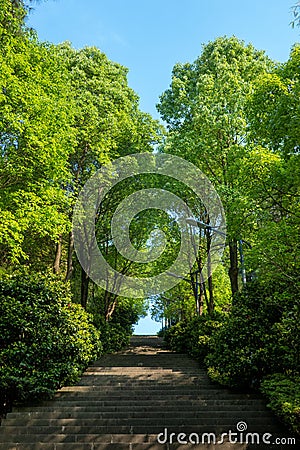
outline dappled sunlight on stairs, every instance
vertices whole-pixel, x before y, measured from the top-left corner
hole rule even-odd
[[[161,341],[158,337],[137,336],[132,338],[131,348],[113,355],[106,355],[89,367],[77,385],[60,389],[52,401],[45,401],[35,405],[14,409],[3,422],[0,428],[0,450],[61,450],[143,450],[200,449],[241,450],[249,447],[244,443],[233,444],[228,442],[218,445],[212,442],[208,444],[208,435],[204,444],[179,444],[178,435],[182,433],[179,441],[197,442],[196,437],[202,438],[202,433],[213,433],[220,438],[221,433],[235,432],[237,423],[244,421],[247,425],[247,432],[264,433],[288,437],[289,433],[281,426],[266,407],[262,398],[255,394],[230,391],[210,382],[204,369],[195,361],[186,355],[173,353],[164,349]],[[283,449],[288,447],[279,445],[257,446],[251,445],[249,448]],[[160,442],[168,441],[162,445],[157,442],[157,437],[161,432]],[[290,444],[289,448],[298,448]]]

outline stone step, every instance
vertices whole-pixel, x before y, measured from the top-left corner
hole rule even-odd
[[[96,376],[104,374],[110,374],[117,377],[124,373],[129,376],[132,372],[136,372],[142,375],[151,374],[154,376],[160,374],[166,377],[171,376],[179,376],[183,374],[190,376],[197,376],[198,373],[201,376],[205,376],[205,371],[200,369],[197,365],[193,368],[183,367],[175,367],[177,363],[171,363],[172,367],[154,366],[140,362],[138,362],[135,364],[120,365],[116,364],[111,366],[99,366],[95,367],[91,366],[87,368],[83,374],[83,376],[87,376],[93,374]]]
[[[165,395],[172,396],[183,395],[187,396],[189,395],[194,396],[196,393],[198,397],[201,395],[211,397],[219,397],[223,395],[232,397],[233,398],[259,398],[259,396],[243,394],[225,389],[219,389],[215,387],[210,389],[204,387],[192,389],[159,389],[151,391],[147,389],[135,390],[136,389],[131,390],[117,389],[107,392],[107,393],[97,386],[82,386],[79,388],[74,386],[64,391],[59,391],[54,395],[55,400],[66,397],[70,398],[75,397],[83,397],[85,398],[90,397],[97,398],[117,396],[119,398],[128,397],[132,397],[132,393],[134,393],[136,398],[143,396],[147,393],[147,396],[152,395],[159,396]]]
[[[158,415],[149,418],[146,412],[143,418],[140,414],[136,417],[128,417],[128,415],[120,418],[119,414],[112,417],[108,417],[104,415],[100,419],[92,417],[88,418],[52,418],[34,418],[26,416],[20,416],[19,418],[5,419],[3,421],[4,428],[18,426],[53,426],[61,427],[59,426],[98,426],[100,423],[106,426],[121,424],[128,425],[126,424],[134,425],[145,424],[146,421],[151,424],[160,425],[163,418],[176,425],[180,425],[187,422],[191,425],[197,425],[201,422],[210,425],[219,424],[231,426],[235,423],[236,420],[242,420],[240,413],[232,413],[230,416],[223,414],[213,417],[212,414],[205,413],[192,415],[193,416],[180,414],[180,417],[174,415],[162,417]],[[248,422],[249,422],[251,418],[251,423],[260,425],[264,421],[262,416],[257,415],[247,416]],[[266,414],[264,418],[268,419],[274,416],[271,414]]]
[[[220,433],[235,429],[238,422],[243,421],[247,423],[249,431],[262,434],[267,432],[275,434],[282,427],[267,408],[260,395],[230,390],[210,382],[204,369],[195,361],[185,355],[173,353],[159,349],[159,339],[146,337],[135,339],[131,348],[113,355],[107,355],[88,368],[77,385],[59,390],[54,399],[16,408],[3,421],[0,430],[0,450],[127,450],[164,450],[215,449],[216,445],[212,444],[198,445],[174,443],[159,444],[156,437],[166,429],[176,435],[182,433],[188,434]],[[240,445],[227,443],[220,446],[220,450],[246,450],[245,444]],[[147,342],[155,343],[154,347],[147,347]],[[277,445],[277,450],[282,448]]]
[[[22,437],[22,442],[26,443],[37,442],[60,443],[59,442],[71,443],[74,442],[89,443],[93,442],[98,443],[149,443],[157,442],[157,435],[133,434],[101,434],[103,435],[95,434],[84,434],[76,435],[58,434],[50,436],[51,435],[37,434],[24,434]],[[6,434],[3,435],[3,441],[11,442],[13,436]]]
[[[250,398],[254,399],[260,397],[255,395],[248,396],[235,392],[231,392],[228,390],[219,389],[215,388],[211,389],[202,388],[196,389],[181,389],[159,390],[153,391],[142,389],[144,390],[135,390],[129,391],[124,389],[116,390],[112,390],[112,392],[106,392],[96,387],[94,388],[88,387],[88,389],[74,389],[67,391],[56,393],[54,399],[57,401],[67,399],[85,399],[94,398],[101,400],[116,398],[123,399],[134,399],[145,398],[146,401],[150,397],[155,397],[162,398],[167,395],[170,398],[185,398],[192,397],[200,399],[201,398],[217,398],[221,397],[230,398]]]
[[[39,411],[12,413],[7,414],[7,417],[4,421],[5,426],[9,426],[11,420],[26,420],[42,418],[46,420],[53,419],[66,419],[70,418],[75,419],[79,419],[84,418],[89,419],[116,418],[127,418],[125,417],[136,418],[142,417],[153,418],[178,417],[178,410],[174,409],[170,411],[161,409],[163,410],[156,411],[153,407],[153,411],[145,409],[142,411],[129,410],[125,411],[99,411],[95,412],[83,411],[79,412],[67,410],[63,411],[60,410],[51,412]],[[196,418],[215,417],[217,414],[219,418],[227,417],[230,413],[232,417],[238,417],[240,412],[235,409],[228,411],[212,409],[210,411],[206,410],[187,410],[181,410],[181,415],[187,418]],[[242,411],[247,418],[270,417],[274,417],[271,411],[262,410],[258,411],[245,409]]]
[[[54,436],[42,435],[35,435],[29,434],[22,437],[22,441],[24,444],[35,443],[46,443],[50,444],[59,443],[83,443],[112,444],[110,443],[119,444],[152,444],[152,445],[157,443],[157,435],[131,434],[114,435],[110,434],[106,434],[100,435],[96,434],[80,435],[75,436],[71,435],[62,434],[58,434]],[[8,439],[12,436],[3,436]],[[221,439],[218,435],[217,439]]]
[[[198,445],[187,444],[183,445],[177,444],[166,444],[164,445],[156,443],[148,443],[128,444],[120,443],[88,444],[60,443],[56,444],[40,443],[31,443],[26,445],[22,444],[11,444],[7,446],[7,444],[0,444],[0,450],[212,450],[216,448],[213,444],[209,445],[208,444]],[[222,444],[222,450],[246,450],[246,444]],[[277,445],[277,450],[281,450],[280,449]]]
[[[136,408],[139,410],[147,410],[152,407],[157,408],[159,405],[165,408],[178,410],[179,405],[183,410],[193,408],[197,409],[205,407],[205,409],[213,408],[214,409],[221,409],[223,406],[227,411],[238,407],[251,409],[262,408],[266,409],[265,401],[261,399],[257,399],[223,398],[219,399],[215,398],[197,400],[193,399],[180,402],[180,404],[175,405],[164,399],[147,400],[138,402],[136,401],[120,401],[116,404],[107,400],[105,401],[101,400],[79,401],[74,404],[74,401],[63,400],[47,401],[22,407],[15,407],[13,411],[16,412],[26,412],[34,410],[39,411],[60,410],[72,408],[81,408],[95,410],[100,410],[104,409],[111,411]]]
[[[199,393],[189,394],[180,393],[161,396],[149,394],[147,392],[143,395],[125,394],[119,396],[115,394],[105,395],[100,396],[92,395],[73,394],[56,397],[53,401],[57,407],[66,403],[66,406],[78,404],[79,405],[86,404],[97,405],[110,405],[116,402],[118,398],[121,405],[128,403],[129,406],[138,405],[143,403],[143,400],[147,404],[155,403],[163,405],[169,404],[171,405],[173,401],[177,401],[181,404],[206,404],[206,402],[225,401],[223,402],[238,401],[243,404],[245,403],[250,404],[258,400],[252,397],[242,397],[238,395],[234,396],[228,393],[227,394],[215,393],[209,397],[209,396],[204,393],[200,394]],[[40,406],[49,406],[50,402],[47,401]]]
[[[145,379],[140,378],[136,380],[133,379],[125,381],[122,377],[115,381],[111,376],[101,376],[91,375],[89,376],[84,376],[81,380],[76,386],[84,386],[86,383],[97,384],[98,386],[110,388],[113,386],[132,387],[150,387],[157,388],[164,387],[170,385],[175,385],[179,386],[182,385],[186,386],[195,385],[216,386],[216,384],[210,383],[207,379],[199,377],[195,377],[187,378],[179,377],[181,378],[171,377],[166,379],[159,377],[154,378],[150,375],[147,375]]]
[[[135,411],[145,411],[158,410],[159,406],[161,407],[160,411],[174,411],[178,412],[178,405],[168,404],[164,399],[159,402],[153,402],[133,403],[129,406],[127,402],[121,402],[118,404],[102,404],[107,402],[86,402],[74,405],[74,402],[60,402],[59,406],[56,402],[48,402],[48,406],[31,406],[16,408],[14,408],[13,413],[20,414],[33,411],[42,412],[70,411],[70,406],[72,406],[72,411],[102,412],[114,412],[118,411],[122,412]],[[184,403],[180,402],[180,411],[197,411],[201,408],[205,408],[205,411],[270,411],[266,408],[264,400],[249,400],[245,402],[238,400],[217,400],[213,399],[207,400],[196,402],[192,402],[188,401]]]
[[[217,448],[217,444],[208,444],[208,439],[207,434],[204,438],[205,444],[196,445],[188,444],[181,445],[177,442],[178,434],[175,438],[168,435],[167,444],[162,444],[157,442],[157,435],[108,435],[80,435],[76,436],[77,440],[73,440],[67,435],[57,435],[54,442],[49,436],[39,435],[35,436],[31,435],[25,435],[22,444],[7,442],[0,444],[0,449],[6,450],[19,449],[23,450],[30,449],[50,449],[54,450],[59,449],[65,450],[70,449],[74,450],[80,448],[85,449],[87,445],[90,449],[99,448],[116,449],[156,449],[161,450],[166,447],[166,450],[183,448],[204,449],[213,449]],[[226,449],[243,449],[250,448],[251,450],[268,449],[285,449],[288,444],[284,443],[275,445],[264,445],[261,443],[262,437],[260,435],[260,445],[253,444],[248,446],[240,443],[231,444],[225,441],[219,448],[223,450]],[[160,442],[165,442],[165,435],[163,434]],[[188,434],[186,438],[181,436],[181,440],[189,440]],[[195,435],[191,435],[190,439],[195,442]],[[296,448],[294,444],[290,442],[290,448]],[[272,442],[274,442],[276,435],[272,436]],[[220,436],[216,436],[216,441],[220,440]],[[199,435],[199,443],[203,437]],[[171,445],[169,442],[173,442]]]
[[[248,449],[255,450],[286,450],[286,444],[266,445],[258,444],[260,445],[241,443],[233,443],[227,442],[220,445],[212,443],[198,444],[191,444],[169,443],[163,444],[155,442],[147,443],[138,443],[118,442],[120,443],[94,442],[85,443],[83,442],[65,442],[51,443],[32,441],[34,442],[22,443],[4,443],[0,444],[0,450],[127,450],[191,450],[214,450],[218,447],[223,450],[244,450]],[[292,447],[293,444],[288,447],[290,448],[298,448],[294,446]]]
[[[216,392],[231,392],[226,389],[219,389],[214,385],[194,384],[188,385],[190,384],[180,386],[176,385],[154,386],[147,386],[147,391],[157,395],[168,393],[179,393],[183,392],[186,393],[205,392],[209,391],[209,394],[213,394]],[[55,397],[59,396],[64,393],[84,393],[84,395],[87,393],[92,393],[92,395],[107,393],[108,395],[112,392],[117,392],[119,396],[119,394],[125,391],[124,386],[101,386],[94,384],[89,385],[78,385],[66,388],[62,388],[56,393]],[[136,394],[145,394],[145,386],[138,386],[130,387],[126,386],[126,392],[133,392]]]
[[[199,433],[212,432],[226,432],[230,429],[234,430],[235,426],[240,420],[240,418],[236,419],[211,419],[194,421],[177,420],[170,419],[163,422],[142,419],[114,420],[105,420],[99,421],[85,420],[80,422],[62,422],[61,425],[51,422],[47,424],[42,423],[34,425],[33,423],[24,425],[7,426],[4,432],[0,432],[0,443],[2,434],[9,434],[13,439],[24,434],[83,434],[105,434],[109,433],[113,434],[120,433],[125,434],[130,433],[145,434],[149,433],[152,434],[161,433],[162,428],[168,428],[169,430],[181,432],[195,432]],[[251,419],[247,421],[248,425],[248,429],[252,432],[275,433],[280,429],[276,423],[269,423],[271,421]]]

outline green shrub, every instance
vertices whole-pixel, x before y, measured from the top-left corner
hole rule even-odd
[[[93,314],[95,326],[101,330],[101,341],[103,345],[103,349],[104,353],[112,353],[121,350],[129,345],[133,330],[133,324],[137,322],[140,315],[138,310],[139,308],[133,303],[129,301],[125,302],[123,299],[123,303],[119,302],[116,306],[112,315],[109,321],[105,321],[105,313],[99,306],[98,302],[91,307],[90,310]]]
[[[273,375],[266,377],[261,384],[261,391],[265,394],[269,401],[268,406],[296,433],[300,434],[300,376],[289,376],[282,374],[273,374]]]
[[[101,339],[103,347],[105,353],[111,353],[119,351],[128,346],[130,342],[130,338],[132,334],[132,331],[128,332],[128,330],[126,330],[119,324],[111,322],[103,322],[101,326]]]
[[[273,287],[264,287],[253,281],[236,298],[230,314],[222,327],[213,336],[211,340],[210,351],[206,359],[208,367],[208,372],[212,379],[226,385],[233,386],[247,386],[258,387],[262,378],[274,372],[299,371],[299,342],[300,338],[299,317],[299,306],[294,305],[297,298],[288,291],[278,292]]]
[[[43,277],[13,276],[0,280],[0,387],[3,396],[2,402],[20,401],[52,395],[60,386],[76,382],[85,367],[101,353],[102,349],[99,333],[93,325],[90,316],[77,304],[71,303],[71,296],[68,288],[64,283]]]
[[[300,369],[300,305],[299,296],[295,297],[295,303],[293,307],[286,309],[283,313],[281,321],[274,324],[273,331],[275,339],[272,346],[269,349],[271,357],[272,367],[272,372],[276,372],[280,371],[285,372],[287,371],[295,373],[299,373]]]
[[[189,320],[181,321],[167,330],[165,331],[164,338],[169,348],[180,353],[187,353],[196,358],[203,361],[209,350],[210,339],[215,330],[219,329],[224,319],[224,315],[216,312],[212,315],[205,314],[201,316],[195,316]]]

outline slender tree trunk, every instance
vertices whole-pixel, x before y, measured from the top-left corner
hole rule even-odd
[[[81,272],[81,306],[85,309],[86,309],[88,297],[89,283],[90,279],[88,275],[86,273],[82,267]]]
[[[62,235],[59,235],[59,239],[56,245],[55,260],[54,258],[53,268],[53,272],[54,274],[58,274],[60,270],[60,266],[62,251]]]
[[[199,302],[199,309],[198,314],[201,316],[203,313],[204,306],[205,292],[205,286],[203,282],[201,281],[200,280],[200,285]]]
[[[212,236],[210,231],[206,231],[207,237],[207,258],[208,278],[208,291],[209,295],[208,308],[208,313],[211,314],[214,310],[214,302],[213,285],[212,274],[211,251],[211,244]]]
[[[237,241],[231,241],[229,242],[230,262],[229,274],[231,285],[232,295],[234,295],[237,291],[238,293],[238,256]]]
[[[70,280],[72,275],[73,269],[73,262],[74,244],[74,238],[73,233],[71,230],[69,234],[68,250],[67,269],[65,280],[66,282]]]
[[[203,280],[203,295],[208,312],[209,310],[209,298],[208,296],[205,282]],[[203,303],[204,305],[204,302]]]
[[[213,286],[212,276],[211,274],[208,278],[208,288],[209,294],[208,309],[208,313],[211,314],[213,313],[214,309],[214,303]]]
[[[105,316],[105,320],[107,323],[110,319],[114,311],[117,304],[117,296],[107,291],[105,291],[104,298],[105,311],[104,312]]]
[[[107,307],[105,319],[107,323],[109,321],[115,309],[117,304],[117,299],[115,295],[115,299],[113,301],[109,302],[108,309]]]
[[[197,314],[201,315],[203,314],[204,306],[204,301],[206,297],[206,292],[204,280],[202,278],[202,260],[201,256],[196,254],[196,250],[194,246],[195,251],[197,266],[198,273],[196,273],[196,298],[197,310]]]

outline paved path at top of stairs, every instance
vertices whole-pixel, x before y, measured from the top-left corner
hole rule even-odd
[[[219,441],[221,433],[236,432],[236,427],[242,428],[242,422],[246,424],[247,432],[260,433],[259,439],[265,433],[282,437],[291,437],[266,407],[263,399],[258,395],[227,390],[210,382],[204,369],[195,361],[186,355],[174,353],[164,349],[161,340],[154,336],[133,336],[130,348],[116,354],[104,356],[88,368],[77,385],[60,389],[53,400],[13,410],[2,423],[0,430],[0,450],[142,450],[201,449],[240,450],[248,448],[287,449],[297,449],[292,445],[253,445],[249,446],[241,442],[234,444],[225,439],[224,445],[213,443],[214,436],[202,435],[206,433],[214,433]],[[160,433],[160,444],[156,439]]]

